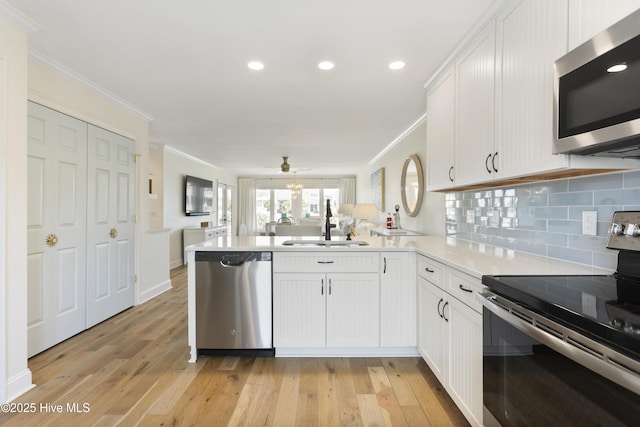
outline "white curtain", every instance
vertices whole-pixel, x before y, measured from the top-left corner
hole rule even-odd
[[[256,195],[255,180],[251,178],[238,178],[238,220],[240,225],[244,224],[246,227],[247,235],[256,235],[256,208],[255,210]]]
[[[346,178],[341,178],[340,183],[339,192],[340,190],[339,203],[342,204],[355,204],[356,198],[356,177],[348,177]]]

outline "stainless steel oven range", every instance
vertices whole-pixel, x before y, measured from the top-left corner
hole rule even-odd
[[[478,296],[483,305],[483,386],[484,424],[509,426],[636,425],[640,422],[640,211],[621,211],[614,214],[607,247],[619,251],[617,271],[610,275],[576,276],[483,276],[482,281],[489,289]]]

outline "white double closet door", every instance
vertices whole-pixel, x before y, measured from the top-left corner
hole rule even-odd
[[[28,120],[28,355],[32,356],[134,305],[134,184],[135,170],[133,141],[37,104],[30,102]]]

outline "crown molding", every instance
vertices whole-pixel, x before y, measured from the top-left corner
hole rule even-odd
[[[206,166],[211,167],[218,169],[223,169],[218,166],[212,164],[190,154],[181,151],[169,145],[164,145],[164,150],[166,151],[182,157],[189,160],[202,164]]]
[[[371,160],[369,161],[368,165],[370,166],[374,164],[388,152],[403,139],[412,132],[420,125],[426,120],[427,113],[424,113],[412,124],[392,141],[381,151]]]
[[[70,69],[60,64],[42,53],[30,48],[29,51],[29,56],[31,60],[52,70],[90,89],[96,93],[110,100],[124,109],[133,113],[145,120],[150,122],[153,120],[153,116],[136,107],[130,103],[110,92],[96,83],[90,80]]]
[[[0,16],[4,18],[16,26],[24,31],[29,34],[42,30],[43,28],[42,26],[12,6],[8,4],[4,1],[0,0]]]

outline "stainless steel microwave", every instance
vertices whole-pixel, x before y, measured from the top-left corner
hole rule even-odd
[[[624,158],[640,158],[640,9],[639,9],[557,60],[554,65],[554,153],[569,153]]]

